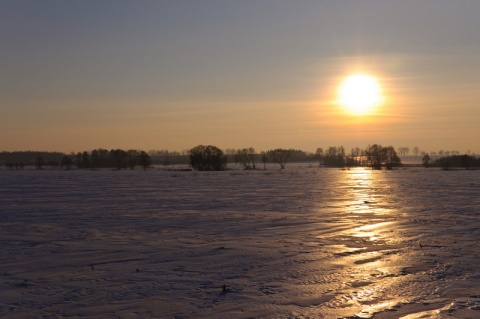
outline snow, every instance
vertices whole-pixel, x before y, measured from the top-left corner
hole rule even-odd
[[[0,170],[0,239],[1,249],[0,280],[0,318],[341,318],[345,317],[376,318],[480,318],[480,244],[480,171],[445,171],[434,169],[413,168],[385,171],[328,169],[287,164],[287,170],[203,172],[79,170],[23,171]]]

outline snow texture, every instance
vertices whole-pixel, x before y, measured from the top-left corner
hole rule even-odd
[[[403,169],[387,171],[325,169],[291,164],[286,170],[204,172],[79,170],[21,171],[0,170],[0,318],[379,318],[480,318],[480,171],[443,171],[431,169]]]

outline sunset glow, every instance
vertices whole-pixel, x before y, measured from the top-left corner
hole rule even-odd
[[[30,0],[0,0],[0,229],[3,261],[0,265],[0,319],[15,318],[286,318],[480,318],[479,232],[480,228],[480,17],[480,0],[346,1],[104,0],[100,1]]]
[[[344,79],[339,88],[338,93],[338,103],[345,108],[350,115],[360,116],[370,114],[374,111],[375,108],[381,104],[382,100],[382,95],[380,86],[376,78],[369,75],[361,74],[353,74]]]
[[[386,145],[417,147],[426,152],[445,150],[480,153],[478,120],[480,116],[478,85],[480,43],[478,39],[480,1],[470,1],[460,6],[456,2],[427,0],[418,5],[402,1],[272,1],[151,1],[138,3],[133,1],[43,1],[1,1],[0,18],[2,37],[0,91],[0,151],[36,150],[41,151],[81,152],[99,148],[185,151],[199,144],[215,145],[223,150],[253,147],[260,151],[279,147],[299,149],[311,152],[329,145],[343,145],[347,150],[376,142]]]

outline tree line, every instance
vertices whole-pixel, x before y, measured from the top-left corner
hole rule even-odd
[[[392,146],[384,147],[378,144],[374,144],[366,147],[364,150],[357,147],[351,150],[350,154],[346,154],[345,150],[343,146],[331,146],[325,149],[321,148],[317,149],[316,153],[306,153],[302,151],[293,149],[274,149],[257,153],[253,147],[234,150],[229,150],[229,155],[232,156],[235,163],[240,163],[244,169],[257,169],[257,163],[262,162],[265,170],[267,162],[277,163],[280,169],[285,169],[287,161],[297,162],[312,161],[318,162],[319,166],[332,167],[337,167],[368,166],[374,169],[380,169],[384,168],[389,169],[401,165],[401,161],[395,150]],[[200,145],[191,149],[189,153],[191,166],[195,169],[200,170],[224,170],[228,161],[228,156],[222,152],[219,148],[211,145]]]
[[[36,169],[41,170],[47,167],[52,168],[61,168],[70,169],[74,167],[81,169],[96,168],[100,168],[135,169],[136,166],[141,166],[144,170],[151,166],[151,158],[149,154],[144,151],[115,149],[110,150],[102,149],[96,149],[90,152],[84,151],[85,152],[72,153],[69,155],[63,153],[55,152],[2,152],[0,155],[0,161],[5,163],[5,166],[9,169],[22,169],[27,165],[34,165]]]
[[[425,154],[422,158],[422,163],[425,168],[432,167],[439,167],[445,170],[449,170],[453,168],[463,168],[467,170],[480,168],[480,157],[476,157],[471,155],[466,154],[462,155],[453,155],[447,156],[432,160],[429,154]]]
[[[439,155],[440,156],[460,155],[460,152],[456,150],[445,150],[441,149],[437,151],[433,151],[427,152],[422,150],[417,146],[416,146],[411,149],[410,148],[405,146],[402,146],[398,148],[398,152],[399,156],[408,156],[411,154],[416,157],[418,156],[422,156],[422,157],[426,155],[435,156]],[[474,155],[476,154],[472,153],[469,149],[466,153],[468,155]]]
[[[43,158],[45,163],[49,165],[54,166],[59,164],[64,154],[60,152],[46,152],[30,151],[8,152],[0,152],[0,165],[3,164],[9,169],[22,169],[26,166],[35,164],[35,160],[39,157]]]
[[[95,149],[90,152],[86,151],[68,154],[56,152],[1,152],[0,159],[10,169],[22,169],[26,165],[33,165],[40,170],[46,167],[70,169],[74,167],[81,169],[112,168],[119,169],[134,169],[139,165],[145,170],[153,164],[168,166],[178,164],[189,164],[193,169],[202,171],[217,170],[225,170],[228,162],[242,165],[244,169],[257,169],[257,164],[262,163],[266,170],[266,162],[278,163],[280,169],[285,169],[287,161],[296,162],[318,162],[319,166],[334,167],[357,166],[370,166],[375,169],[379,169],[383,167],[390,169],[400,164],[400,160],[391,146],[385,147],[375,144],[363,150],[357,147],[351,150],[350,154],[346,154],[344,147],[331,146],[325,149],[318,148],[315,154],[296,149],[287,149],[279,148],[266,151],[256,152],[254,148],[230,149],[225,153],[217,147],[212,145],[199,145],[181,153],[177,152],[170,152],[166,150],[145,152],[137,150],[107,149]]]
[[[183,152],[169,152],[168,150],[150,151],[113,149],[109,150],[99,148],[89,152],[88,151],[67,154],[56,152],[0,152],[0,166],[3,162],[8,169],[23,169],[25,165],[34,165],[36,169],[53,168],[62,168],[69,169],[73,168],[84,169],[111,168],[118,169],[134,169],[139,166],[145,170],[153,165],[162,165],[166,167],[178,164],[190,165],[192,169],[204,171],[223,170],[227,168],[227,163],[240,164],[245,170],[265,168],[267,163],[277,163],[280,169],[284,169],[288,162],[303,162],[316,163],[322,167],[351,167],[358,166],[369,167],[373,169],[391,169],[401,165],[401,160],[393,146],[383,146],[379,144],[368,145],[363,149],[356,147],[347,152],[343,146],[330,146],[326,148],[318,148],[315,153],[311,153],[296,149],[286,149],[280,148],[257,152],[253,147],[234,149],[228,149],[224,152],[216,146],[210,145],[199,145]],[[468,169],[475,167],[480,167],[479,159],[469,155],[453,155],[432,161],[429,154],[424,154],[422,160],[424,167],[434,166],[446,168],[453,167],[464,167]]]

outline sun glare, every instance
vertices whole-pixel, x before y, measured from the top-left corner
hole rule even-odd
[[[354,74],[356,75],[351,75],[345,78],[341,84],[338,91],[338,103],[344,107],[349,114],[358,116],[370,114],[377,106],[381,104],[382,98],[381,88],[376,78],[369,75],[361,74]]]

